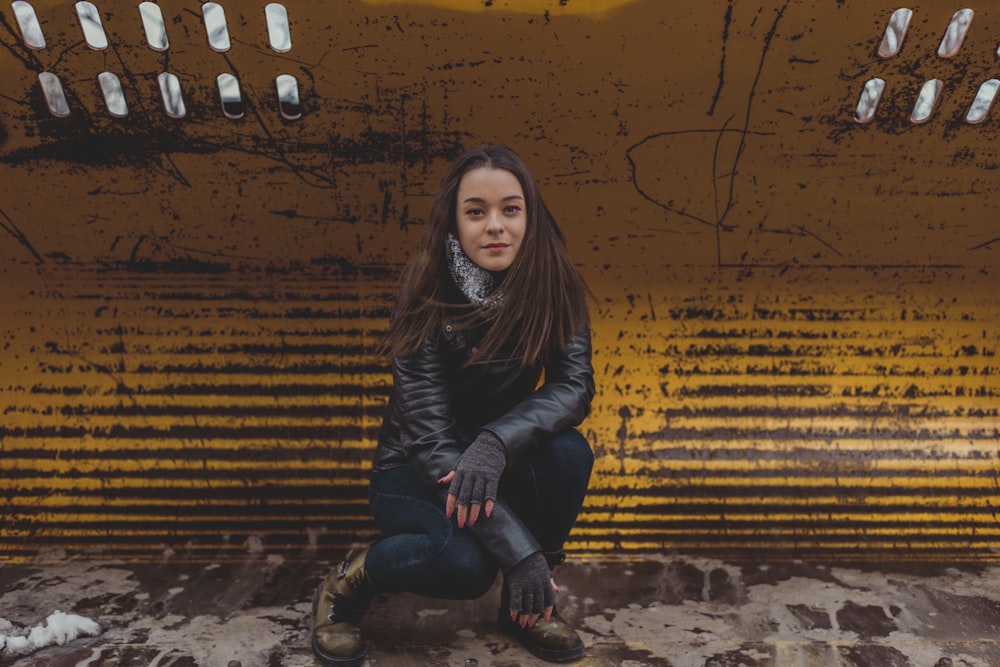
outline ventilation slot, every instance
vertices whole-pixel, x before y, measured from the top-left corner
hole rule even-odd
[[[103,27],[97,7],[93,4],[89,2],[77,2],[75,6],[76,10],[83,32],[85,40],[89,48],[96,50],[105,50],[108,46],[108,40]]]
[[[981,85],[975,98],[966,116],[966,121],[970,124],[977,124],[985,121],[988,116],[997,94],[998,88],[1000,88],[1000,80],[996,79],[989,79]]]
[[[973,10],[969,9],[961,9],[955,12],[948,26],[940,44],[937,53],[940,57],[949,58],[957,54],[961,47],[969,30],[974,14]]]
[[[128,114],[128,110],[123,89],[118,76],[113,73],[105,71],[98,75],[98,80],[109,114],[117,118],[125,118]]]
[[[230,119],[241,119],[245,114],[244,104],[241,95],[239,83],[234,75],[226,73],[218,75],[217,80],[223,114]]]
[[[937,106],[943,86],[943,82],[939,79],[933,79],[926,82],[922,87],[910,116],[910,122],[914,124],[921,124],[927,122],[933,114]]]
[[[12,7],[24,41],[26,45],[30,48],[38,50],[45,48],[46,44],[43,33],[34,9],[28,2],[19,0],[12,3]]]
[[[888,58],[897,55],[901,49],[913,14],[912,10],[907,8],[901,8],[894,11],[887,26],[878,50],[878,55],[883,58]]]
[[[173,118],[183,118],[187,115],[179,80],[176,75],[164,72],[158,75],[158,81],[165,109],[167,115]]]
[[[272,50],[281,53],[287,52],[291,50],[291,41],[289,21],[286,9],[283,5],[276,3],[271,3],[265,6],[265,13],[268,35],[269,44]]]
[[[885,80],[878,78],[873,78],[866,83],[861,94],[857,107],[855,115],[856,122],[863,124],[869,123],[873,120],[886,85]]]
[[[293,75],[283,74],[276,77],[276,86],[280,113],[285,119],[294,120],[301,117],[302,112],[297,81]]]
[[[61,118],[68,117],[70,114],[69,106],[60,81],[57,76],[49,72],[43,72],[39,74],[39,79],[44,97],[50,112],[53,116]]]
[[[149,48],[155,51],[163,52],[168,50],[169,46],[169,42],[163,17],[159,6],[152,2],[142,2],[139,6],[140,15]]]
[[[231,47],[231,43],[224,10],[222,6],[216,3],[208,2],[203,5],[202,11],[208,39],[210,47],[215,51],[220,52],[227,52]]]

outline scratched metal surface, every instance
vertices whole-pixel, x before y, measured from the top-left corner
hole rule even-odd
[[[740,557],[992,559],[1000,542],[994,512],[1000,456],[997,269],[998,112],[977,126],[962,120],[980,83],[994,75],[1000,11],[982,2],[959,54],[947,60],[934,55],[953,9],[918,4],[900,56],[880,60],[875,53],[893,5],[880,2],[502,2],[288,2],[293,48],[283,55],[268,50],[262,3],[225,4],[233,45],[227,54],[209,50],[197,2],[161,2],[171,46],[165,54],[149,50],[132,3],[97,2],[111,44],[106,52],[87,49],[70,2],[34,2],[48,47],[26,49],[8,6],[0,16],[0,256],[2,263],[0,424],[0,554],[21,559],[45,550],[155,557],[166,551],[187,555],[313,544],[333,550],[371,536],[363,485],[389,378],[373,349],[384,327],[398,268],[418,238],[431,196],[449,158],[465,146],[499,139],[529,160],[593,290],[599,395],[584,429],[599,455],[592,490],[570,547],[581,553],[668,551]],[[223,118],[213,85],[220,71],[238,76],[248,113],[239,122]],[[930,122],[914,127],[907,119],[921,84],[932,77],[944,81],[944,96]],[[292,122],[279,117],[273,82],[283,72],[298,77],[304,117]],[[105,110],[95,76],[106,69],[121,76],[130,114],[117,120]],[[852,118],[863,83],[876,75],[888,83],[875,121],[862,127]],[[179,76],[189,116],[173,120],[163,112],[155,77],[165,71]],[[57,74],[68,94],[69,118],[51,117],[37,83],[41,71]]]

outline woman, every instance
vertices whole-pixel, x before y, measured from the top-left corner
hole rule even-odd
[[[389,332],[394,387],[376,449],[369,495],[373,515],[384,537],[361,553],[351,555],[318,589],[314,601],[313,651],[321,665],[360,665],[365,653],[358,625],[372,598],[379,593],[406,591],[438,598],[475,599],[490,589],[500,568],[504,577],[497,624],[544,660],[569,661],[585,655],[582,640],[554,611],[557,588],[550,569],[563,560],[563,546],[582,505],[593,463],[591,448],[575,428],[588,414],[594,391],[586,286],[570,260],[562,236],[524,162],[507,147],[487,146],[464,153],[452,163],[434,200],[422,241],[405,269]]]

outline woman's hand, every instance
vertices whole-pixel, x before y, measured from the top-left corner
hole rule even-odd
[[[521,627],[533,627],[540,617],[546,621],[550,619],[554,607],[556,594],[559,590],[544,557],[541,552],[535,552],[513,567],[505,576],[505,584],[511,597],[509,611],[511,619],[518,621]]]
[[[483,503],[473,503],[469,506],[462,504],[458,504],[456,494],[449,493],[446,505],[446,515],[450,518],[455,511],[457,505],[458,512],[457,515],[457,520],[459,527],[464,527],[467,519],[469,527],[474,525],[482,509],[486,517],[490,517],[495,503],[493,499],[488,499]],[[456,471],[452,470],[444,477],[439,480],[439,484],[450,484],[456,476]]]
[[[488,431],[482,431],[464,452],[453,470],[437,481],[441,484],[449,484],[448,495],[446,503],[446,514],[450,519],[457,505],[458,509],[457,523],[460,528],[465,526],[467,518],[469,527],[474,525],[483,509],[487,518],[491,515],[496,497],[499,480],[506,465],[506,451],[503,444],[495,435]]]

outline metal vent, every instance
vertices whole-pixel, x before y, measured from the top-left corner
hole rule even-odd
[[[165,18],[160,6],[153,2],[141,2],[138,6],[139,27],[143,32],[147,46],[153,51],[166,52],[170,47]],[[202,5],[202,17],[209,47],[215,52],[224,53],[232,49],[232,40],[225,10],[220,3],[208,2]],[[281,3],[269,3],[264,8],[268,45],[274,53],[288,53],[292,47],[290,24],[287,9]],[[92,2],[80,1],[74,5],[86,45],[93,50],[107,50],[110,45],[99,8]],[[19,0],[11,4],[25,46],[36,51],[48,48],[42,26],[31,3]],[[223,72],[217,75],[214,82],[219,90],[222,117],[235,120],[245,117],[246,107],[239,82],[233,74]],[[293,75],[281,74],[275,80],[276,108],[281,117],[287,120],[296,120],[302,117],[302,105],[298,81]],[[39,84],[49,112],[56,118],[67,118],[71,112],[69,100],[76,97],[67,94],[57,73],[44,71],[39,77]],[[119,75],[105,70],[97,75],[99,92],[109,115],[116,118],[128,117],[128,106]],[[155,73],[165,112],[171,118],[183,119],[188,116],[180,80],[176,74],[169,72]],[[206,85],[204,82],[191,82],[190,86]]]
[[[912,9],[903,7],[894,10],[887,23],[876,53],[882,59],[892,58],[900,53],[911,25],[914,13]],[[961,49],[968,35],[975,12],[967,7],[953,13],[937,49],[937,56],[948,59],[955,57]],[[913,104],[909,119],[910,124],[919,125],[929,122],[938,108],[944,92],[945,85],[943,80],[936,78],[923,82]],[[887,85],[883,78],[873,77],[866,82],[858,99],[854,115],[855,123],[866,124],[873,122]],[[986,121],[997,91],[996,79],[990,79],[981,84],[965,115],[965,121],[972,126]],[[996,53],[1000,57],[1000,46]]]

